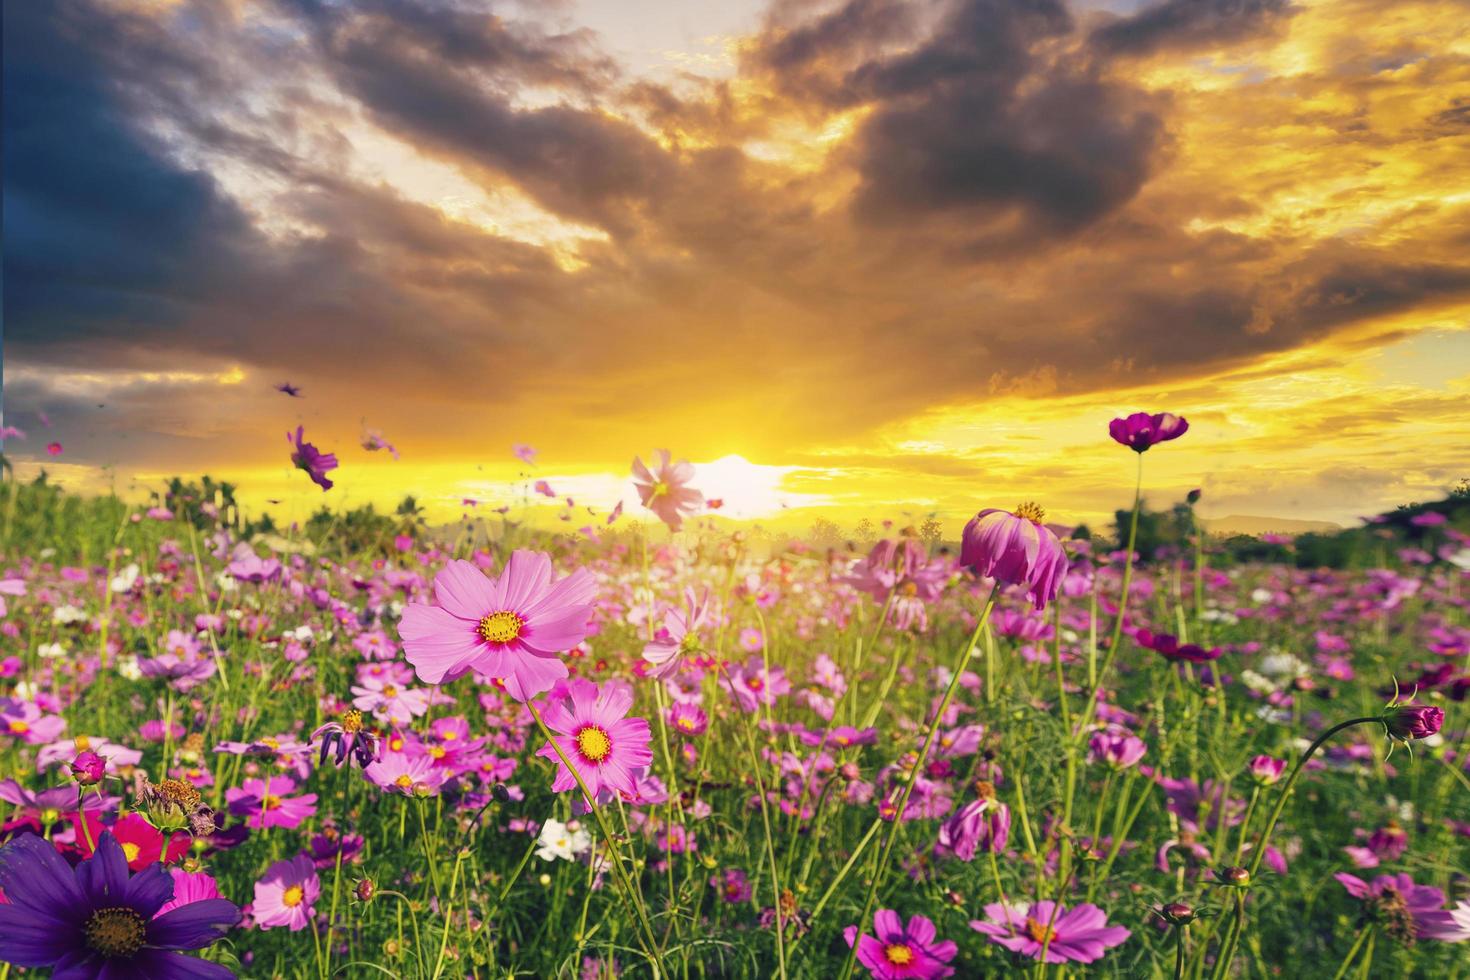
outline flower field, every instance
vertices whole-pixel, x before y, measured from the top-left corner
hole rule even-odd
[[[1470,977],[1470,729],[1463,706],[1470,683],[1470,538],[1442,515],[1414,518],[1414,547],[1386,528],[1379,548],[1335,570],[1232,556],[1195,525],[1184,546],[1134,560],[1140,503],[1112,541],[1049,524],[1042,504],[984,501],[954,542],[890,524],[861,545],[775,539],[709,521],[696,469],[664,453],[632,467],[644,513],[615,515],[578,535],[537,530],[514,510],[433,532],[411,521],[375,541],[328,529],[247,535],[217,501],[173,493],[141,507],[10,482],[0,490],[0,723],[5,844],[0,850],[0,977],[514,977],[1434,977]],[[1171,414],[1115,420],[1121,502],[1152,459],[1189,428]],[[336,461],[298,428],[289,438],[304,492],[330,489]]]

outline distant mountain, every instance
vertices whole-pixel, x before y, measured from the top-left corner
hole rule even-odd
[[[1341,530],[1341,525],[1330,522],[1259,516],[1232,515],[1224,518],[1202,520],[1207,532],[1216,535],[1300,534],[1310,532],[1331,532]]]

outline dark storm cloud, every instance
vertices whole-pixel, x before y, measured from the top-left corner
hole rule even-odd
[[[749,60],[771,74],[779,88],[838,107],[870,104],[874,109],[856,134],[854,157],[862,181],[852,205],[859,220],[880,224],[905,222],[931,215],[972,224],[974,237],[1012,242],[1072,233],[1127,202],[1143,184],[1164,136],[1163,122],[1143,94],[1102,78],[1084,59],[1044,49],[1074,33],[1073,19],[1059,0],[978,0],[926,5],[935,26],[917,44],[895,51],[888,42],[912,25],[914,5],[905,5],[903,17],[890,5],[870,0],[854,0],[803,24],[770,26]]]
[[[1093,31],[1089,41],[1095,49],[1110,55],[1147,55],[1163,49],[1187,50],[1233,43],[1273,28],[1292,14],[1290,0],[1164,0],[1130,16],[1119,18]]]
[[[183,328],[190,303],[215,299],[221,284],[253,266],[256,233],[242,210],[219,192],[209,175],[180,169],[137,132],[116,81],[76,35],[98,29],[88,12],[71,4],[6,4],[4,17],[5,211],[6,224],[5,295],[8,333],[13,341],[59,343],[86,336],[136,328],[152,332]]]

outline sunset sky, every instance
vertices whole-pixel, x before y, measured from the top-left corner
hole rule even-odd
[[[627,492],[629,462],[664,446],[702,468],[701,486],[735,517],[844,523],[936,511],[955,525],[980,507],[1040,500],[1058,519],[1094,521],[1132,499],[1133,454],[1107,440],[1107,420],[1133,410],[1179,412],[1193,428],[1146,457],[1150,499],[1162,505],[1202,486],[1205,512],[1350,522],[1396,503],[1437,498],[1470,468],[1470,4],[1455,0],[850,0],[523,0],[51,0],[4,5],[4,422],[27,432],[4,447],[24,475],[43,466],[69,487],[139,493],[177,472],[235,479],[252,509],[278,498],[282,515],[419,494],[437,520],[458,516],[462,497],[505,501],[526,469],[509,452],[515,441],[540,450],[534,476],[602,511]],[[326,496],[289,464],[285,432],[296,427],[343,462]],[[365,426],[382,431],[403,458],[361,449]]]

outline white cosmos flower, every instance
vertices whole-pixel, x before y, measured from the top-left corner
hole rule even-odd
[[[559,858],[569,861],[589,849],[591,842],[590,836],[586,830],[580,827],[575,830],[570,830],[567,825],[554,819],[548,819],[544,824],[538,837],[538,845],[537,856],[550,862]]]
[[[60,624],[71,624],[87,620],[87,614],[79,608],[71,605],[63,605],[56,608],[53,613],[53,622]]]
[[[66,655],[67,650],[61,643],[50,643],[40,644],[37,648],[37,653],[41,658],[48,659],[57,659]]]
[[[140,575],[140,566],[135,563],[130,563],[110,580],[110,590],[115,593],[125,593],[131,591],[135,585]]]

